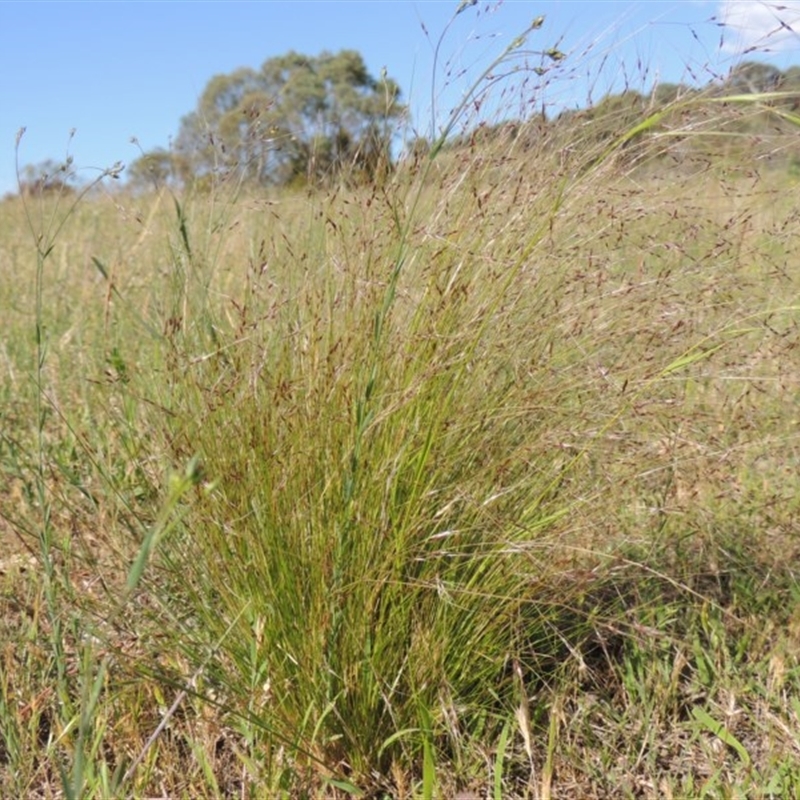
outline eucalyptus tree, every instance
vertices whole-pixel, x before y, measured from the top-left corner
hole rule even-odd
[[[266,60],[259,69],[243,68],[211,78],[200,97],[196,109],[182,119],[175,145],[176,154],[191,164],[196,176],[236,173],[249,180],[262,184],[283,184],[298,178],[316,180],[346,169],[372,175],[389,164],[392,138],[405,111],[397,84],[384,73],[378,79],[370,74],[360,53],[345,49],[336,54],[328,52],[312,57],[293,52]]]

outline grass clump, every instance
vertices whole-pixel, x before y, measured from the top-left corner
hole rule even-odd
[[[264,194],[218,187],[209,194],[89,196],[67,208],[59,197],[6,201],[4,249],[24,280],[9,298],[0,447],[2,536],[3,667],[0,688],[0,794],[54,796],[209,796],[533,797],[788,796],[797,790],[797,595],[794,571],[797,423],[785,400],[797,375],[795,237],[790,175],[689,147],[668,125],[693,113],[726,113],[696,96],[613,131],[613,115],[587,127],[525,126],[432,149],[378,186]]]
[[[387,281],[370,274],[370,262],[385,266],[393,250],[375,252],[363,229],[382,243],[392,243],[391,216],[352,224],[344,210],[330,205],[319,215],[333,221],[333,233],[308,254],[312,264],[341,263],[339,271],[324,267],[293,290],[281,292],[289,276],[266,273],[274,287],[267,311],[253,324],[245,319],[234,365],[222,369],[209,358],[190,376],[182,458],[194,447],[215,467],[218,488],[199,504],[179,549],[190,557],[181,574],[195,577],[191,602],[211,611],[200,628],[224,640],[228,658],[219,665],[221,685],[255,703],[248,711],[269,732],[294,743],[325,764],[361,777],[376,769],[387,776],[394,761],[407,768],[427,738],[449,748],[501,724],[512,683],[502,679],[516,656],[533,669],[538,645],[555,638],[546,621],[553,588],[542,585],[536,551],[550,535],[550,523],[564,515],[549,472],[538,475],[538,454],[523,434],[524,401],[544,426],[563,414],[540,392],[535,375],[528,385],[517,381],[509,361],[509,333],[486,335],[489,326],[512,327],[513,306],[503,311],[510,269],[463,263],[457,250],[409,259],[397,284],[397,316],[382,316]],[[205,391],[209,371],[226,382],[227,403],[218,406]],[[533,597],[541,620],[531,633],[525,620]],[[530,349],[541,352],[544,344],[531,337]]]

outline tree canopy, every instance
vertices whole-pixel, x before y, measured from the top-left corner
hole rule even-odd
[[[256,184],[285,184],[297,179],[316,181],[345,170],[372,177],[391,163],[390,149],[398,121],[405,112],[398,85],[383,73],[379,79],[370,74],[361,55],[351,49],[336,53],[324,52],[315,57],[293,52],[266,60],[258,70],[246,67],[212,77],[201,94],[196,109],[182,119],[172,155],[174,163],[170,163],[165,151],[144,154],[130,169],[136,181],[171,176],[186,180],[234,173]]]
[[[391,165],[391,144],[405,111],[397,84],[383,73],[378,79],[370,74],[361,55],[351,49],[312,57],[293,52],[266,60],[259,69],[243,68],[213,77],[202,92],[195,110],[183,117],[173,148],[145,153],[130,165],[128,172],[132,185],[170,184],[183,186],[195,180],[207,181],[233,173],[252,183],[262,185],[284,185],[297,180],[317,183],[342,172],[371,179]],[[540,135],[547,130],[582,125],[588,138],[597,142],[613,139],[621,131],[632,130],[642,119],[673,106],[684,124],[686,114],[705,114],[701,104],[681,108],[680,100],[766,93],[756,106],[714,105],[714,112],[703,125],[714,125],[728,132],[753,134],[795,124],[768,112],[776,109],[795,114],[800,102],[800,65],[782,71],[773,65],[745,60],[731,69],[730,73],[703,86],[663,83],[642,92],[631,89],[609,94],[587,107],[564,110],[551,120],[542,113],[534,129],[526,128],[525,136]],[[658,123],[644,127],[631,141],[643,139],[671,125],[669,114]],[[507,132],[507,120],[495,126],[482,126],[482,141]],[[456,148],[474,140],[475,131],[468,131],[448,144]],[[429,143],[421,139],[406,147],[406,154],[420,154]],[[528,120],[514,120],[517,127]]]

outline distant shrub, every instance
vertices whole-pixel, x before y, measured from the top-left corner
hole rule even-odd
[[[74,193],[77,187],[77,179],[75,173],[72,169],[72,158],[71,156],[61,163],[48,159],[40,163],[27,165],[22,169],[18,184],[18,193],[23,196],[35,197],[54,194]]]

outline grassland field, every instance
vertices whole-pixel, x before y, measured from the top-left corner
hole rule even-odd
[[[800,216],[796,177],[771,155],[792,144],[788,134],[737,139],[736,150],[686,146],[686,139],[654,136],[626,150],[576,128],[565,141],[506,136],[403,163],[382,185],[255,191],[224,181],[208,192],[110,191],[6,199],[0,214],[0,797],[747,798],[800,797],[800,593],[798,589]]]

